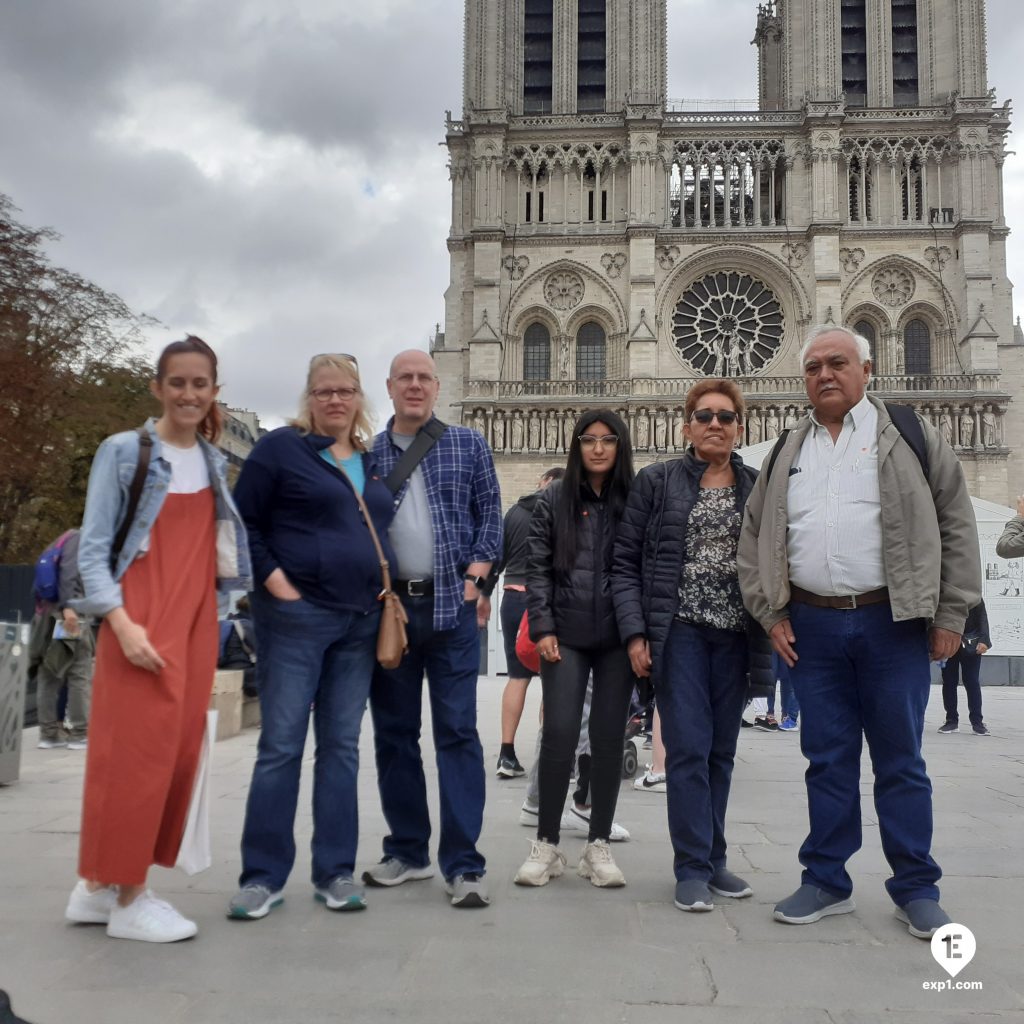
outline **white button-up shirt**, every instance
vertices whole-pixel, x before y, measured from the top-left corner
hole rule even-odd
[[[837,442],[811,411],[812,424],[793,463],[789,478],[787,543],[790,582],[803,589],[826,597],[865,593],[885,586],[878,474],[877,411],[866,396],[846,414]]]

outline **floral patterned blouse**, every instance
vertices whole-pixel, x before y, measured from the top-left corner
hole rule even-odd
[[[736,486],[732,485],[724,488],[701,488],[687,522],[685,557],[680,579],[677,617],[685,621],[733,631],[745,631],[747,619],[740,590],[737,569],[737,549],[742,517],[736,506]]]

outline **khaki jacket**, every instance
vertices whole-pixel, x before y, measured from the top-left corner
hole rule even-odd
[[[1024,557],[1024,517],[1017,515],[1008,521],[996,545],[996,552],[1000,557],[1008,559]]]
[[[975,517],[962,470],[954,453],[928,421],[922,420],[930,466],[930,479],[926,481],[914,452],[902,438],[881,401],[869,395],[878,412],[878,452],[883,556],[894,621],[925,618],[933,625],[961,634],[969,609],[981,601],[981,564]],[[769,478],[766,464],[747,502],[738,550],[739,579],[746,607],[766,630],[787,617],[790,594],[787,549],[789,471],[812,423],[806,416],[789,434]]]

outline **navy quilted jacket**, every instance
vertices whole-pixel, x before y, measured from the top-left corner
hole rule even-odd
[[[691,449],[679,458],[646,466],[636,475],[617,534],[612,573],[612,590],[620,634],[627,641],[635,636],[646,636],[651,647],[653,681],[656,685],[661,674],[663,646],[678,608],[678,587],[683,564],[688,517],[697,499],[701,477],[709,464],[697,458]],[[751,622],[750,630],[752,682],[762,682],[762,672],[771,677],[770,655],[765,634]],[[737,508],[742,512],[757,475],[735,452],[730,458],[736,479]]]

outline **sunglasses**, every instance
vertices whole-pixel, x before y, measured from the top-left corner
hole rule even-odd
[[[337,353],[319,353],[312,358],[315,359],[326,357],[345,360],[350,362],[358,368],[358,359],[353,354],[339,352]]]
[[[713,419],[717,418],[719,423],[724,426],[730,425],[737,421],[739,417],[735,411],[727,410],[722,410],[716,411],[705,409],[694,411],[691,418],[701,424],[706,426],[711,423]]]

